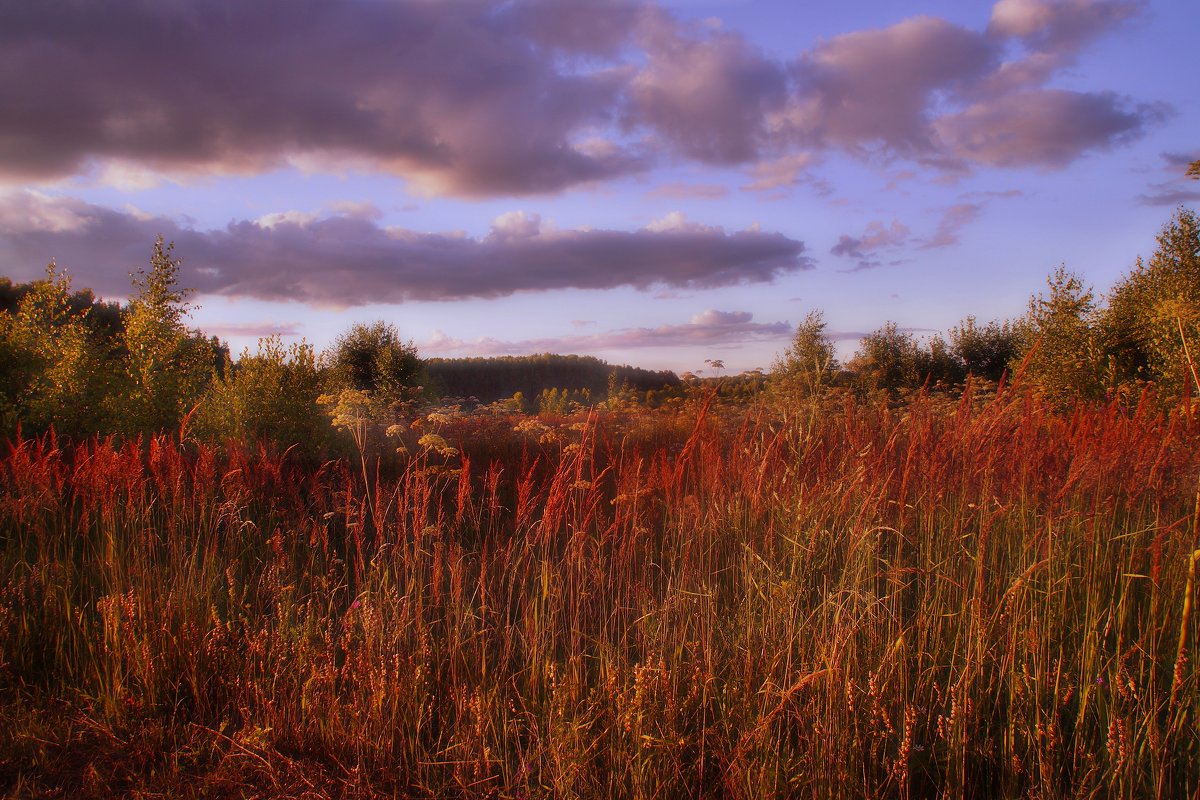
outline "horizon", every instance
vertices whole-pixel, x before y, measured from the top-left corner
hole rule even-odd
[[[0,37],[10,67],[0,79],[6,114],[0,121],[0,271],[17,282],[40,278],[50,259],[102,299],[125,300],[129,272],[146,266],[157,234],[174,243],[184,286],[196,288],[191,324],[240,351],[267,334],[324,348],[356,321],[388,320],[426,359],[551,353],[594,356],[612,364],[697,373],[719,358],[730,374],[769,366],[809,310],[822,309],[842,358],[886,320],[914,333],[944,332],[965,318],[1016,319],[1060,263],[1102,293],[1154,248],[1154,237],[1176,207],[1200,202],[1200,187],[1183,173],[1200,154],[1189,39],[1200,26],[1200,5],[1164,0],[1009,0],[965,6],[942,1],[807,9],[780,0],[429,2],[266,3],[221,7],[199,0],[148,6],[123,0],[103,8],[0,0],[6,25]]]

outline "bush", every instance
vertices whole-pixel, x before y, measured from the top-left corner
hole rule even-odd
[[[368,392],[380,400],[389,401],[403,400],[419,387],[419,381],[423,374],[423,365],[413,344],[402,341],[395,327],[381,320],[370,324],[356,324],[338,337],[329,355],[330,376],[334,389],[351,389]]]
[[[1103,343],[1112,383],[1150,381],[1155,383],[1163,394],[1170,397],[1181,396],[1189,382],[1195,382],[1194,360],[1200,349],[1200,220],[1194,212],[1181,208],[1157,236],[1158,247],[1147,264],[1139,258],[1133,271],[1115,286],[1102,319]],[[1200,390],[1200,385],[1193,385],[1192,391]]]
[[[815,393],[836,374],[838,367],[833,344],[826,330],[827,326],[822,311],[816,310],[807,314],[803,322],[798,325],[790,345],[775,361],[772,368],[772,378],[787,389],[799,389]]]
[[[227,364],[223,375],[214,379],[197,414],[195,425],[197,430],[207,437],[273,441],[283,447],[299,445],[308,452],[316,451],[327,438],[330,430],[327,419],[316,401],[321,391],[321,378],[312,346],[304,342],[285,347],[277,336],[259,340],[256,354],[245,349],[236,364]]]
[[[89,434],[104,427],[104,406],[110,388],[101,348],[87,319],[89,308],[78,312],[71,307],[70,277],[51,264],[47,268],[47,279],[33,283],[19,300],[16,313],[0,312],[0,413],[6,432],[14,430],[18,421],[34,431],[44,431],[53,426],[58,433]]]
[[[1001,379],[1019,350],[1019,340],[1016,328],[1008,322],[1000,323],[993,321],[982,327],[978,326],[974,316],[968,316],[960,325],[952,328],[949,334],[950,351],[963,373],[995,381]]]
[[[1047,281],[1049,293],[1031,298],[1027,314],[1018,327],[1019,349],[1014,362],[1024,365],[1024,378],[1056,406],[1063,407],[1077,399],[1094,399],[1102,394],[1102,371],[1097,329],[1095,325],[1097,312],[1093,290],[1085,286],[1079,277],[1060,266]]]
[[[165,245],[161,235],[154,245],[150,271],[139,270],[133,278],[134,295],[127,309],[121,340],[125,354],[123,376],[126,384],[116,397],[115,418],[120,428],[130,433],[168,430],[178,427],[184,416],[199,400],[212,373],[213,347],[201,334],[189,330],[183,323],[192,310],[186,299],[189,292],[177,287],[180,260],[171,258],[173,245]]]

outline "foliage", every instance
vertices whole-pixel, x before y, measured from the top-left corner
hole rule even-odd
[[[587,391],[593,399],[606,398],[611,376],[615,373],[617,386],[625,385],[637,392],[656,391],[665,386],[678,386],[680,381],[674,372],[666,371],[652,371],[623,365],[615,366],[591,356],[547,354],[537,355],[450,359],[433,358],[424,362],[432,385],[439,394],[462,398],[473,398],[484,404],[507,399],[518,391],[526,398],[538,398],[544,389],[562,389],[575,392]]]
[[[1200,389],[1194,382],[1194,358],[1200,348],[1200,218],[1190,210],[1180,209],[1157,236],[1158,247],[1147,263],[1139,259],[1134,269],[1114,287],[1102,317],[1106,351],[1110,364],[1110,380],[1114,382],[1153,381],[1166,396],[1180,396],[1186,389],[1194,393]]]
[[[126,432],[150,432],[175,429],[198,401],[213,370],[213,345],[201,335],[188,329],[184,323],[192,309],[186,298],[190,291],[178,288],[180,260],[172,258],[173,245],[165,244],[161,235],[154,244],[149,271],[140,270],[131,278],[134,292],[126,312],[124,330],[121,337],[124,354],[124,376],[126,383],[116,400],[118,425]]]
[[[900,331],[894,321],[888,321],[880,328],[864,337],[848,366],[856,375],[861,385],[870,389],[894,389],[919,385],[921,374],[920,346],[915,337],[907,331]]]
[[[1060,266],[1047,281],[1048,292],[1031,298],[1027,314],[1018,326],[1020,349],[1013,363],[1022,366],[1024,379],[1037,389],[1056,406],[1063,407],[1077,400],[1095,399],[1102,394],[1102,362],[1096,318],[1097,308],[1093,291],[1084,285],[1080,277]]]
[[[396,327],[381,320],[370,324],[357,323],[338,337],[328,356],[330,377],[334,387],[367,392],[383,403],[401,401],[420,389],[419,382],[423,374],[422,362],[411,342],[402,341]]]
[[[982,327],[978,325],[974,316],[968,316],[963,322],[949,331],[950,352],[964,374],[968,374],[994,381],[1000,381],[1019,351],[1019,342],[1017,328],[1008,322],[1000,323],[994,320]]]
[[[30,284],[18,300],[15,312],[0,312],[0,413],[5,429],[11,431],[18,420],[34,431],[43,431],[53,426],[58,433],[88,434],[104,427],[103,408],[108,387],[102,364],[102,349],[88,320],[90,305],[78,311],[73,308],[70,278],[51,262],[46,269],[47,279]]]
[[[789,346],[776,360],[772,367],[772,378],[789,389],[800,389],[813,394],[829,382],[838,369],[833,343],[828,334],[826,322],[822,310],[816,310],[808,313],[803,321],[797,327]]]
[[[537,408],[540,413],[559,414],[566,414],[581,406],[589,405],[591,400],[590,393],[586,389],[581,391],[574,391],[552,387],[543,390],[537,397]],[[610,399],[615,400],[617,396],[610,394]]]
[[[72,314],[82,317],[102,345],[114,343],[119,336],[124,324],[122,307],[117,302],[99,300],[89,288],[71,292],[68,297],[68,303]],[[16,313],[22,299],[37,288],[40,281],[15,284],[8,277],[0,277],[0,312]]]
[[[259,339],[257,353],[245,348],[236,364],[228,363],[220,375],[215,376],[198,411],[194,424],[196,430],[210,437],[252,441],[267,440],[285,447],[298,446],[309,452],[316,452],[328,441],[328,420],[317,402],[323,384],[312,346],[304,342],[284,346],[278,337]]]

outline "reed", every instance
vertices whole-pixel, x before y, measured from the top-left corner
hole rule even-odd
[[[561,418],[438,416],[440,446],[370,472],[343,460],[316,464],[266,446],[213,446],[163,437],[66,443],[51,436],[11,442],[0,461],[0,784],[10,796],[68,791],[83,796],[159,792],[199,795],[486,797],[1186,797],[1200,791],[1194,552],[1200,537],[1200,422],[1191,408],[1083,406],[1065,415],[1010,389],[987,401],[916,398],[902,407],[830,398],[797,408],[734,409],[700,402],[683,414],[596,412]]]

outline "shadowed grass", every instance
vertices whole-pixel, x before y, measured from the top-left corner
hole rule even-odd
[[[539,428],[515,418],[440,417],[436,433],[448,444],[369,478],[342,461],[315,466],[267,449],[103,440],[72,446],[48,438],[15,442],[0,465],[0,784],[11,794],[149,792],[209,795],[547,797],[1183,797],[1200,790],[1194,594],[1200,508],[1200,422],[1189,407],[1168,414],[1095,405],[1061,416],[1018,392],[982,403],[916,399],[901,408],[855,402],[736,412],[701,403],[682,416],[613,414],[552,420]]]

